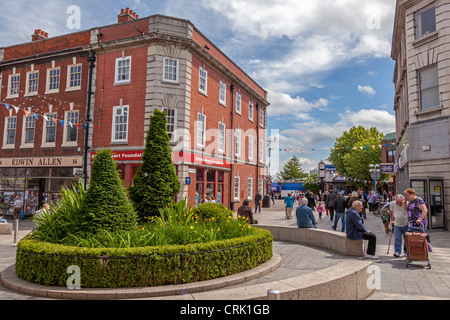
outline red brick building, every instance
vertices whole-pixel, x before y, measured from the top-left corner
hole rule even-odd
[[[49,38],[47,33],[36,29],[29,42],[0,49],[0,71],[1,75],[0,106],[0,188],[2,203],[7,212],[14,196],[19,195],[27,198],[27,209],[31,211],[45,201],[57,200],[60,188],[64,185],[68,186],[79,179],[77,175],[82,169],[82,161],[84,138],[84,131],[82,125],[85,121],[88,75],[87,57],[89,53],[90,30],[61,37]]]
[[[51,96],[44,91],[39,96],[61,100],[58,111],[62,119],[68,107],[64,102],[73,102],[73,108],[79,107],[79,120],[84,123],[86,106],[89,67],[87,57],[91,51],[95,53],[90,114],[88,149],[91,161],[99,149],[108,148],[113,151],[125,185],[129,186],[136,171],[140,164],[150,117],[155,108],[168,111],[168,128],[176,170],[183,187],[177,198],[188,198],[192,205],[195,201],[196,192],[235,208],[246,198],[254,199],[258,190],[264,190],[265,175],[267,94],[264,90],[199,31],[190,21],[159,15],[141,18],[128,8],[122,10],[116,23],[69,35],[3,49],[3,57],[0,61],[2,73],[2,84],[6,89],[11,74],[20,72],[23,78],[32,63],[38,66],[35,45],[41,43],[40,50],[50,57],[43,62],[55,65],[42,65],[43,70],[61,66],[61,79],[68,76],[64,74],[71,64],[82,63],[82,84],[79,92],[62,91]],[[76,148],[65,150],[63,141],[57,142],[65,136],[60,125],[52,155],[83,155],[84,129],[79,130]],[[14,54],[12,50],[23,51],[24,61],[13,70],[13,64],[8,62]],[[14,151],[9,154],[1,149],[0,157],[22,157],[23,151],[16,145]],[[2,102],[20,104],[25,97],[10,100],[2,89]],[[37,158],[49,151],[34,147],[33,153]],[[6,119],[9,111],[3,107],[0,116]],[[52,54],[60,56],[56,63],[50,58]],[[0,122],[0,135],[7,130]],[[75,60],[74,53],[77,49],[81,58]],[[20,133],[22,123],[18,124],[16,132]],[[36,102],[23,100],[31,106]]]

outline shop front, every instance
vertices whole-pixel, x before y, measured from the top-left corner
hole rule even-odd
[[[69,187],[78,182],[82,171],[82,156],[76,156],[72,157],[39,157],[17,158],[0,158],[0,208],[4,214],[12,214],[13,203],[17,196],[24,200],[24,214],[29,215],[33,213],[41,207],[44,202],[55,203],[60,199],[60,191],[63,186]]]

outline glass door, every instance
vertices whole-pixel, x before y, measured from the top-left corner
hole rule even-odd
[[[445,216],[444,199],[444,195],[443,190],[444,192],[443,180],[434,180],[430,179],[429,182],[430,197],[429,214],[429,221],[431,224],[431,228],[445,228]]]

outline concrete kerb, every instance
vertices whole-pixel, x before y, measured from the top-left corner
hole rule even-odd
[[[277,269],[281,264],[281,258],[279,254],[274,253],[272,258],[267,262],[250,270],[245,271],[237,274],[211,280],[185,284],[161,286],[157,287],[133,288],[97,289],[69,289],[65,287],[47,286],[37,284],[26,281],[17,277],[15,273],[15,269],[14,265],[7,268],[0,274],[0,283],[5,287],[15,291],[30,295],[48,298],[63,299],[91,300],[120,299],[132,299],[153,297],[176,296],[220,289],[229,286],[240,284],[263,276]]]
[[[0,281],[6,288],[26,294],[47,298],[62,299],[94,300],[103,299],[135,299],[144,298],[149,299],[224,300],[262,300],[267,299],[267,291],[271,289],[279,290],[282,300],[331,299],[342,299],[355,300],[366,299],[375,291],[367,285],[370,274],[367,269],[374,263],[368,260],[350,259],[328,268],[300,276],[278,281],[274,281],[256,285],[242,286],[231,288],[226,287],[244,283],[263,276],[277,269],[281,264],[281,258],[275,251],[273,258],[264,264],[253,269],[239,274],[212,280],[188,284],[143,288],[93,289],[70,290],[66,288],[44,286],[28,282],[18,278],[15,274],[14,265],[7,268],[0,274]],[[347,240],[344,234],[333,231],[317,229],[301,229],[294,227],[272,226],[257,225],[260,227],[269,230],[277,241],[284,241],[314,246],[334,251],[347,256],[362,256],[362,242]]]

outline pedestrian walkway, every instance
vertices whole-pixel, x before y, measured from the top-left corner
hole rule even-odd
[[[407,268],[404,262],[405,258],[394,258],[393,239],[391,244],[389,254],[386,254],[390,235],[385,233],[381,220],[372,214],[368,214],[365,223],[366,228],[377,235],[377,254],[381,260],[374,261],[374,265],[379,267],[381,274],[381,287],[367,299],[372,300],[393,300],[397,299],[406,300],[450,299],[450,232],[440,231],[434,231],[430,233],[433,249],[430,257],[432,269],[423,268],[423,264],[418,263]],[[274,241],[274,250],[282,257],[282,264],[278,269],[262,277],[234,286],[238,291],[240,287],[296,277],[331,267],[347,259],[362,259],[340,255],[335,252],[313,247],[286,242]],[[282,200],[276,200],[274,205],[269,208],[262,208],[261,213],[256,214],[255,218],[263,225],[291,226],[296,227],[295,213],[296,205],[293,212],[294,219],[290,220],[285,219],[284,205]],[[13,235],[1,235],[0,240],[0,273],[15,262],[16,246]],[[26,295],[5,288],[0,285],[0,300],[18,300],[39,299],[43,298]],[[315,216],[320,229],[331,230],[332,223],[325,213],[320,221],[316,211]],[[32,230],[32,220],[25,220],[20,223],[19,233],[21,238]],[[336,229],[340,231],[340,223]]]
[[[424,263],[418,262],[406,268],[404,257],[399,258],[393,257],[394,249],[394,241],[393,236],[390,247],[389,254],[387,254],[390,236],[390,233],[386,233],[380,217],[375,216],[371,213],[367,213],[367,218],[365,222],[366,229],[371,231],[377,235],[377,249],[376,254],[380,259],[374,261],[374,265],[379,267],[381,272],[381,288],[368,298],[374,300],[417,299],[421,300],[434,299],[450,299],[450,232],[437,230],[430,231],[431,243],[434,252],[430,253],[431,269],[423,268]],[[263,208],[262,213],[254,215],[261,225],[271,225],[296,226],[295,211],[297,206],[294,206],[293,215],[294,219],[290,220],[286,220],[283,200],[275,200],[275,204],[268,208]],[[334,222],[330,221],[330,217],[323,213],[321,221],[316,210],[314,213],[319,229],[331,230]],[[338,223],[336,232],[340,232],[341,228],[340,221]]]

